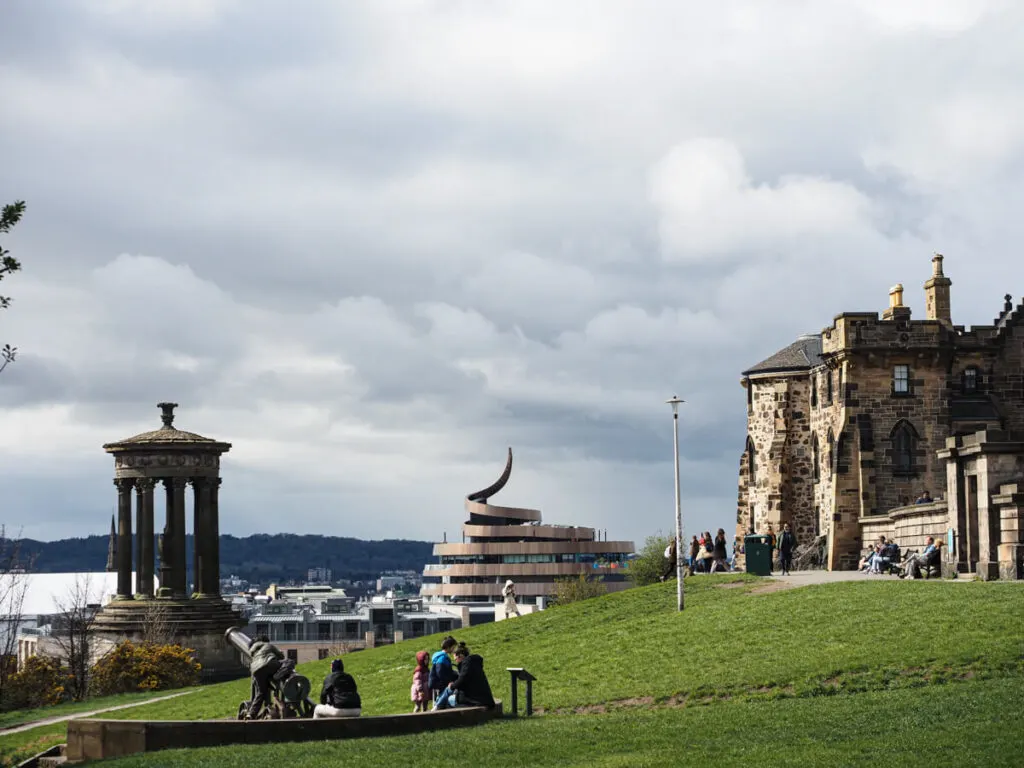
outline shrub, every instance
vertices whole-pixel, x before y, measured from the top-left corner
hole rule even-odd
[[[4,709],[25,709],[56,705],[69,698],[70,672],[56,659],[44,656],[33,656],[28,658],[20,670],[9,677],[5,691],[4,702]]]
[[[556,579],[554,596],[556,605],[563,605],[599,596],[605,594],[607,590],[605,585],[600,579],[589,576],[585,573],[580,573],[577,578]]]
[[[200,665],[194,659],[194,650],[175,645],[160,645],[152,643],[134,643],[126,639],[101,658],[91,669],[91,695],[106,695],[137,691],[163,690],[190,686],[199,683]]]
[[[643,547],[636,558],[631,561],[629,567],[629,577],[636,586],[643,586],[654,583],[659,582],[668,562],[664,555],[665,550],[671,541],[670,537],[660,534],[648,536]]]

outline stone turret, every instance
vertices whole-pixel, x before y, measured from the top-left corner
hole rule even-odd
[[[943,255],[935,254],[932,260],[933,266],[933,276],[924,284],[926,303],[926,320],[938,320],[948,327],[952,327],[951,311],[950,288],[952,281],[943,274]]]

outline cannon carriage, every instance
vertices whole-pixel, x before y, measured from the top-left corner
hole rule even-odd
[[[315,705],[309,697],[311,686],[309,679],[295,671],[295,662],[290,659],[283,659],[280,667],[271,680],[269,698],[259,713],[250,714],[251,699],[240,702],[236,719],[243,720],[309,718],[313,716]],[[249,649],[253,641],[248,636],[236,628],[229,628],[225,634],[225,640],[239,651],[246,660],[250,659]]]

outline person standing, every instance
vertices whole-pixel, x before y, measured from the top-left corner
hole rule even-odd
[[[774,566],[776,549],[777,549],[777,538],[771,524],[767,524],[767,535],[770,552],[769,565],[769,571]]]
[[[505,615],[506,619],[514,613],[517,617],[521,615],[516,602],[516,592],[514,582],[510,579],[508,579],[503,589]]]
[[[789,575],[789,571],[792,563],[793,552],[796,546],[796,541],[795,536],[792,532],[789,524],[787,522],[783,527],[782,535],[779,541],[779,547],[781,563],[782,575]]]
[[[675,537],[673,536],[670,541],[664,552],[664,556],[666,564],[661,576],[661,581],[664,582],[670,578],[675,573],[677,564],[677,550]]]
[[[712,574],[718,570],[728,570],[726,536],[723,528],[719,528],[715,537],[712,548],[713,556],[713,562],[710,570]]]
[[[269,697],[271,681],[280,668],[284,656],[278,648],[269,642],[269,638],[265,635],[260,635],[251,641],[249,647],[251,682],[251,697],[247,713],[247,719],[251,720],[258,719]]]
[[[414,704],[414,713],[427,712],[427,705],[432,697],[428,686],[429,672],[429,652],[420,650],[416,655],[416,664],[411,687],[411,699]]]

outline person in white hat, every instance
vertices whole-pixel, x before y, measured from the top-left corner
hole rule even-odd
[[[516,602],[516,597],[515,586],[512,580],[508,579],[504,587],[503,592],[506,618],[510,616],[514,613],[517,617],[521,615]]]

